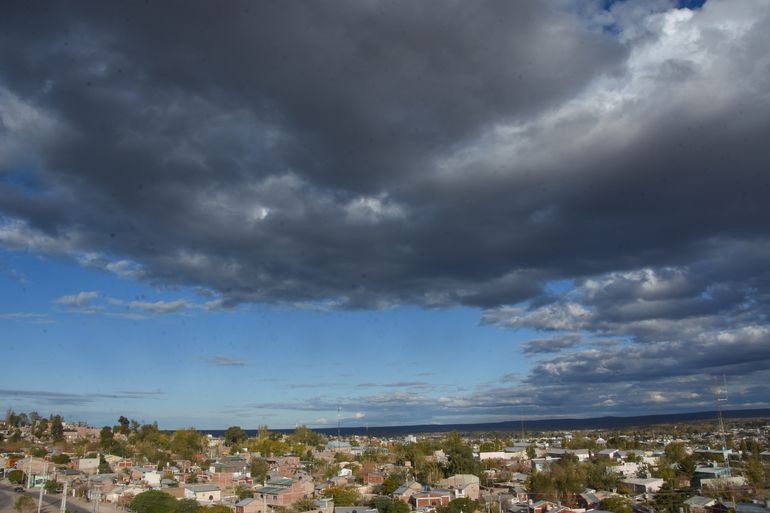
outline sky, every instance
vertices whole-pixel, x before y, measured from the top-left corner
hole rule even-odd
[[[113,425],[120,415],[170,428],[335,426],[400,425],[701,411],[714,408],[714,383],[725,380],[729,396],[722,408],[770,408],[770,151],[770,4],[764,0],[536,0],[473,2],[342,0],[334,2],[6,2],[0,22],[0,408],[63,414],[66,420]]]

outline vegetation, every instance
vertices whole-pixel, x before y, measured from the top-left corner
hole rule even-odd
[[[6,477],[11,483],[16,484],[23,484],[26,480],[26,476],[23,471],[19,470],[13,470],[8,472]]]
[[[349,506],[356,505],[361,503],[361,496],[355,489],[338,486],[328,488],[324,493],[324,496],[330,498],[334,501],[335,506]]]
[[[410,509],[407,504],[400,500],[395,500],[385,496],[377,496],[369,503],[370,507],[378,509],[378,513],[408,513]]]
[[[14,505],[14,509],[20,513],[25,513],[34,511],[36,509],[36,505],[34,499],[26,495],[22,495],[15,500]]]

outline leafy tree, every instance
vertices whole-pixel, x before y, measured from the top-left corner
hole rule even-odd
[[[70,457],[66,454],[61,453],[55,455],[51,457],[51,461],[56,464],[62,465],[67,464],[70,462]]]
[[[397,473],[393,473],[388,476],[384,481],[382,485],[381,490],[382,494],[386,495],[390,495],[399,487],[405,483],[405,477],[401,474]]]
[[[352,506],[360,503],[361,499],[360,494],[355,489],[337,486],[327,488],[324,492],[324,496],[333,499],[335,506]]]
[[[185,459],[192,459],[193,455],[203,451],[203,438],[201,434],[193,428],[177,430],[172,436],[169,447],[175,453]]]
[[[528,458],[533,460],[536,456],[536,447],[533,445],[529,445],[526,449],[526,453]]]
[[[376,496],[370,503],[370,507],[378,509],[378,513],[409,513],[409,506],[402,501],[397,499],[395,500],[385,496]]]
[[[294,511],[299,513],[318,509],[314,500],[310,498],[303,498],[296,502],[293,507]]]
[[[63,485],[55,480],[50,479],[45,482],[44,487],[46,493],[59,493],[62,491]]]
[[[601,502],[601,509],[615,513],[632,513],[631,503],[625,498],[621,496],[613,496],[605,499]]]
[[[252,479],[256,482],[265,482],[267,473],[269,470],[269,465],[264,459],[260,458],[253,458],[250,463],[250,471]]]
[[[57,441],[63,440],[63,418],[59,415],[53,415],[50,420],[50,431],[52,438]]]
[[[98,468],[98,472],[101,474],[105,474],[112,473],[112,470],[103,455],[100,454],[100,460]]]
[[[122,434],[127,436],[130,432],[130,427],[129,429],[130,421],[124,416],[120,416],[118,420],[119,427],[118,431]]]
[[[656,511],[668,513],[678,513],[683,506],[683,504],[687,497],[683,493],[677,492],[670,482],[665,481],[663,485],[658,492],[653,496],[652,504]]]
[[[40,447],[33,447],[29,452],[30,455],[41,458],[46,456],[48,453],[44,448]]]
[[[26,476],[23,471],[17,469],[9,472],[6,477],[12,483],[17,484],[21,484],[26,480]]]
[[[449,459],[448,472],[450,475],[457,474],[481,474],[480,464],[474,459],[473,455],[472,448],[464,442],[458,433],[454,432],[448,435],[444,442],[446,449],[445,451]]]
[[[459,498],[450,501],[447,506],[441,506],[437,507],[437,513],[472,513],[480,510],[481,506],[479,501],[474,500],[467,498]]]
[[[160,491],[154,490],[150,490],[139,494],[132,500],[129,506],[130,509],[139,513],[173,513],[177,502],[175,498],[170,495]]]
[[[198,513],[198,510],[200,510],[201,506],[196,500],[188,498],[184,498],[177,501],[172,512],[173,513]]]
[[[100,430],[100,446],[102,450],[108,453],[112,453],[116,445],[114,438],[114,434],[111,427],[105,426]]]
[[[225,444],[229,446],[234,445],[240,444],[247,439],[247,435],[243,429],[239,426],[232,426],[228,427],[224,434]]]
[[[744,472],[746,478],[753,487],[757,488],[761,488],[765,482],[766,471],[762,463],[758,458],[753,457],[745,463]]]
[[[25,495],[21,495],[14,503],[14,509],[20,513],[24,513],[34,511],[36,507],[34,499],[32,497]]]
[[[239,486],[234,489],[234,493],[237,495],[239,500],[243,500],[244,499],[253,497],[254,493],[252,489],[248,487],[243,486]]]

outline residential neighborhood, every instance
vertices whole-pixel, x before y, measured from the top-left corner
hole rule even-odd
[[[18,512],[34,509],[36,495],[87,502],[95,512],[97,505],[146,513],[298,513],[309,511],[324,513],[504,513],[770,513],[768,482],[770,475],[770,424],[763,420],[733,421],[720,431],[713,422],[629,430],[511,433],[417,433],[398,437],[328,436],[299,425],[294,431],[259,429],[251,433],[237,425],[215,434],[192,429],[161,431],[156,424],[142,424],[121,416],[115,425],[98,428],[64,421],[58,414],[44,418],[36,412],[18,414],[10,409],[0,427],[0,465],[4,484],[13,485],[19,496],[14,503]]]

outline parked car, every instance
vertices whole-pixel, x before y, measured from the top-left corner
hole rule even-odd
[[[22,486],[18,486],[14,487],[14,492],[16,492],[20,493],[24,492],[24,487]]]

